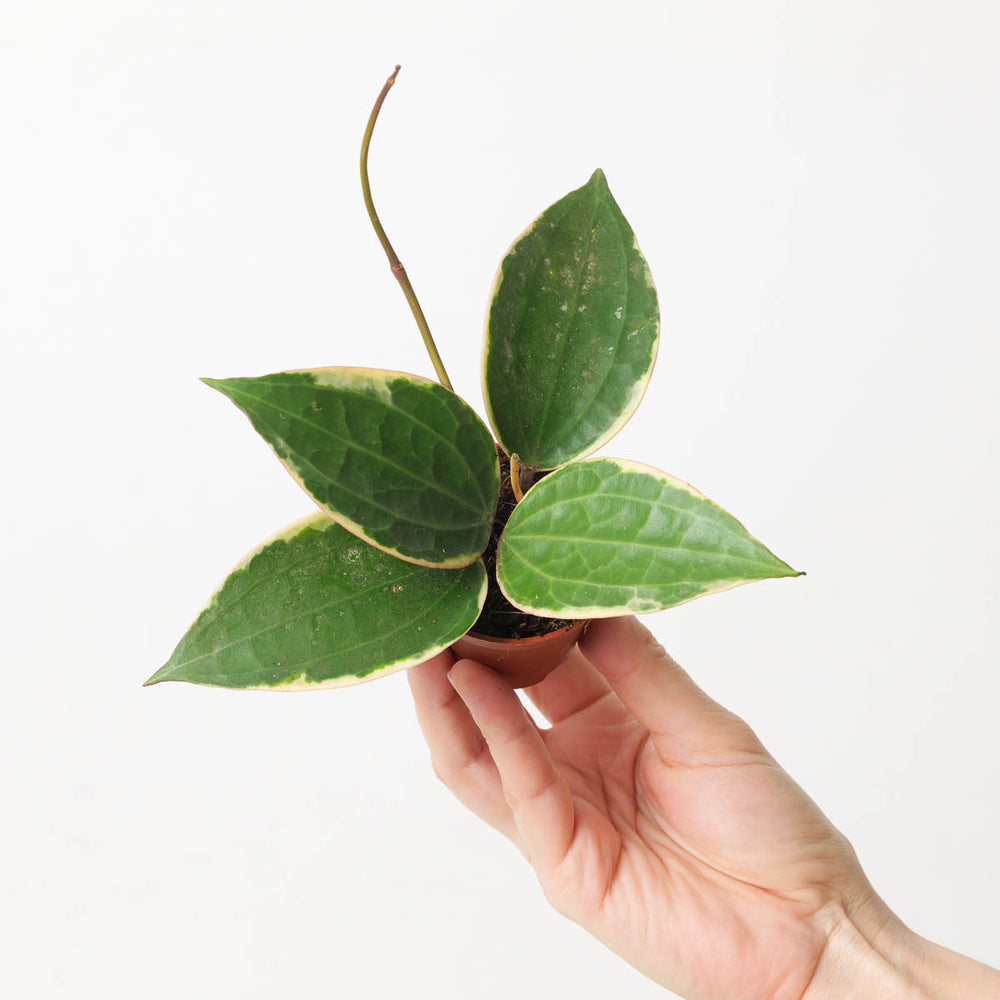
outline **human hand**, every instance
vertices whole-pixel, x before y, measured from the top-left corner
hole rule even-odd
[[[706,696],[634,618],[597,620],[566,661],[527,693],[552,725],[539,730],[502,677],[472,660],[453,663],[448,651],[408,672],[418,714],[436,772],[463,803],[512,840],[532,864],[550,902],[655,981],[691,1000],[800,1000],[831,996],[906,997],[949,994],[918,992],[900,968],[916,951],[912,936],[873,891],[847,841],[775,761],[744,722]]]

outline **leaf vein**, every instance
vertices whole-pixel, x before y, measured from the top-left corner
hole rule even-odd
[[[348,449],[357,451],[370,457],[376,461],[396,470],[415,481],[469,509],[480,512],[476,505],[459,493],[450,492],[442,487],[438,482],[421,476],[412,470],[389,459],[385,455],[335,433],[330,429],[307,418],[259,396],[233,389],[234,394],[245,396],[295,421],[312,428]],[[417,426],[429,426],[413,418]],[[466,461],[466,467],[469,471],[469,479],[473,472]],[[316,468],[307,458],[307,463]],[[325,475],[317,469],[320,475]]]
[[[182,668],[214,656],[234,646],[249,642],[258,637],[308,615],[331,611],[367,595],[410,580],[417,576],[419,572],[414,572],[402,577],[396,577],[359,590],[352,590],[345,597],[301,611],[296,614],[271,623],[256,631],[243,635],[208,652],[176,664],[176,668]],[[228,609],[236,600],[230,601],[227,596],[226,605],[217,607],[219,611]],[[265,577],[261,582],[271,582],[275,577]],[[287,574],[289,568],[282,569],[282,575]],[[212,607],[211,603],[204,613],[210,612]],[[207,620],[204,626],[208,627],[213,623]],[[414,567],[418,571],[426,567]],[[245,593],[239,597],[246,597]]]

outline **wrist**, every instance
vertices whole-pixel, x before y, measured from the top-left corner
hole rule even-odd
[[[925,940],[910,930],[873,894],[865,904],[848,911],[842,909],[830,918],[827,944],[811,983],[802,1000],[964,1000],[1000,1000],[1000,972]]]
[[[930,1000],[929,995],[920,991],[908,976],[903,955],[908,949],[907,930],[879,899],[872,894],[864,903],[847,908],[838,905],[828,908],[823,914],[827,932],[827,942],[810,984],[801,1000]]]

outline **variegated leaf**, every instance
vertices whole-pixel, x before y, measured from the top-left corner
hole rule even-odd
[[[541,616],[588,618],[656,611],[754,580],[800,575],[749,534],[737,520],[686,483],[650,467],[617,459],[598,458],[569,464],[535,484],[514,511],[504,531],[498,551],[498,581],[505,595],[519,608]]]
[[[352,685],[422,662],[463,636],[476,620],[485,597],[487,580],[481,560],[455,571],[424,567],[401,561],[358,539],[320,511],[290,526],[247,556],[227,578],[164,665],[146,684],[175,680],[222,687],[291,690]]]

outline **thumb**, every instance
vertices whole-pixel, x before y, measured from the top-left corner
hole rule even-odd
[[[658,755],[668,764],[686,766],[722,762],[738,750],[760,753],[763,749],[747,725],[707,695],[673,659],[646,628],[634,617],[602,619],[594,621],[578,645],[591,663],[607,680],[625,706],[649,732]]]

